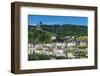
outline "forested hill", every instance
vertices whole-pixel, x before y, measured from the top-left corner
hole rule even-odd
[[[43,30],[44,31],[50,32],[50,33],[58,35],[61,37],[68,36],[80,36],[84,35],[87,36],[88,28],[87,26],[77,25],[63,24],[65,25],[44,25],[46,24],[39,26],[29,25],[28,28],[29,32],[30,30],[30,29],[34,28],[38,28],[37,27]]]

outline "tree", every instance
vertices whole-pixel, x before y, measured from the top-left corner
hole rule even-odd
[[[85,41],[88,39],[87,36],[80,36],[76,38],[76,40]]]
[[[31,43],[47,43],[51,41],[51,33],[45,31],[41,29],[42,30],[38,30],[34,28],[35,29],[30,30],[28,33],[28,42]]]

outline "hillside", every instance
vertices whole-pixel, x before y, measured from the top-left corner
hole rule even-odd
[[[55,35],[61,38],[67,36],[76,36],[74,37],[83,36],[87,36],[87,33],[88,29],[87,31],[88,27],[86,26],[84,26],[80,25],[82,26],[78,25],[71,25],[67,24],[61,25],[54,24],[56,25],[46,25],[44,24],[40,26],[28,25],[28,34],[29,42],[33,42],[37,40],[38,42],[38,40],[44,42],[42,41],[46,42],[45,41],[47,42],[50,41],[50,37],[54,35]]]

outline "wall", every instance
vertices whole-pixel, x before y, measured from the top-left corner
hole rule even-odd
[[[11,45],[10,46],[11,42],[10,38],[11,34],[11,22],[10,7],[10,3],[14,1],[16,0],[13,0],[1,0],[0,5],[0,76],[17,76],[11,73],[10,72],[10,65],[11,55],[10,57],[11,53],[11,47],[10,49]],[[58,72],[46,73],[31,74],[27,74],[17,75],[20,76],[56,76],[54,75],[59,76],[92,76],[96,75],[94,76],[99,76],[100,72],[100,60],[98,62],[99,66],[98,64],[99,67],[98,70],[89,70],[73,71]],[[34,2],[49,3],[65,4],[69,4],[80,5],[87,5],[94,6],[98,6],[99,11],[98,18],[100,15],[100,0],[17,0],[18,1],[23,1]],[[100,50],[99,52],[100,49],[98,49],[98,54],[100,59]],[[98,37],[99,40],[97,41],[100,41],[100,34]],[[98,24],[98,28],[100,28],[100,27]],[[100,24],[99,21],[98,23],[99,25]],[[100,29],[98,32],[100,33]],[[100,18],[97,19],[100,20]],[[92,34],[92,31],[91,32]]]

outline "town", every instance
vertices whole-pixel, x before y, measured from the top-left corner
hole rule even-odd
[[[48,43],[40,44],[42,43],[34,44],[30,43],[28,44],[29,48],[28,50],[28,54],[30,57],[29,61],[30,60],[40,60],[38,59],[42,60],[46,60],[59,59],[74,59],[87,58],[88,57],[87,53],[88,52],[87,48],[88,50],[87,46],[88,42],[87,44],[87,39],[84,38],[84,40],[77,40],[73,37],[75,36],[67,36],[61,41],[56,42],[56,37],[54,36],[52,36],[51,39],[53,42],[52,43]]]
[[[40,23],[36,25],[29,25],[28,30],[28,60],[47,60],[64,59],[75,59],[88,58],[88,42],[87,31],[87,27],[85,26],[81,26],[65,24],[61,25],[57,24],[50,25],[44,24],[42,22],[38,22]]]

